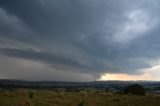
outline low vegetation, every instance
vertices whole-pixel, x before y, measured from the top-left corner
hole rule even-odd
[[[62,89],[58,90],[51,90],[29,89],[14,89],[10,90],[2,89],[0,91],[0,106],[160,106],[160,95],[148,94],[144,95],[146,96],[133,95],[129,93],[130,94],[120,94],[116,92],[112,91],[99,90],[93,89],[84,89],[73,91],[66,91]]]

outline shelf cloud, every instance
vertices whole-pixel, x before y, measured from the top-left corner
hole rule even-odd
[[[160,47],[159,43],[160,41],[159,30],[160,26],[159,22],[160,16],[159,12],[160,2],[156,0],[122,0],[118,1],[110,0],[77,0],[79,1],[71,0],[32,0],[28,1],[24,0],[16,0],[12,1],[6,0],[1,0],[0,3],[0,72],[0,78],[22,79],[29,80],[55,80],[78,81],[87,81],[96,80],[106,73],[125,75],[140,75],[150,68],[159,65],[160,55]]]

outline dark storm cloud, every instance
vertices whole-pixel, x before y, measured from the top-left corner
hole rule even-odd
[[[15,57],[25,59],[36,61],[37,61],[50,65],[51,67],[59,69],[65,71],[75,71],[79,72],[78,71],[86,73],[91,73],[93,74],[96,72],[96,75],[97,74],[104,71],[102,70],[105,70],[106,66],[105,67],[104,63],[99,64],[98,62],[90,62],[90,64],[89,65],[85,64],[81,61],[79,61],[74,58],[67,58],[60,54],[51,54],[46,52],[30,50],[26,50],[6,48],[0,48],[0,54],[3,55],[11,57]],[[112,70],[115,68],[113,67],[108,66],[108,69]],[[96,70],[97,71],[98,71],[97,73]]]
[[[6,55],[7,56],[16,57],[20,58],[33,60],[40,61],[50,64],[61,64],[69,66],[74,66],[78,68],[87,68],[76,61],[67,59],[65,57],[58,55],[60,56],[56,55],[58,56],[52,54],[52,55],[48,53],[42,52],[38,52],[31,50],[25,50],[15,49],[1,48],[0,50],[0,54]]]
[[[17,0],[13,1],[5,0],[0,0],[0,54],[6,56],[20,58],[28,60],[39,61],[45,64],[48,64],[52,67],[65,72],[65,69],[74,72],[86,73],[94,76],[98,76],[103,73],[124,73],[133,74],[139,73],[140,69],[151,67],[150,61],[159,58],[160,49],[159,42],[159,13],[158,15],[159,7],[159,2],[155,0],[137,0],[133,1],[127,0],[116,1],[112,0],[77,0],[79,1],[71,0],[33,0],[29,1],[25,0]]]

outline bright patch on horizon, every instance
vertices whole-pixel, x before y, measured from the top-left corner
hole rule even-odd
[[[131,75],[120,73],[118,74],[106,74],[102,75],[100,79],[98,80],[150,80],[150,76],[148,74],[138,75]]]
[[[104,74],[100,77],[101,78],[97,80],[153,80],[157,81],[160,80],[159,74],[160,76],[160,70],[159,72],[160,68],[160,65],[155,65],[157,66],[154,66],[150,68],[148,68],[141,70],[142,74],[136,74],[134,75],[122,73],[108,73]]]

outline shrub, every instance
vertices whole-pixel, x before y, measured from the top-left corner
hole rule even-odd
[[[113,101],[118,102],[119,102],[121,101],[117,98],[113,98]]]
[[[33,98],[33,92],[31,90],[28,94],[29,99],[30,98]]]
[[[138,84],[133,84],[135,85],[128,86],[128,87],[124,89],[124,93],[126,94],[139,95],[145,95],[145,90],[143,86]]]
[[[79,103],[78,106],[86,106],[84,104],[86,103],[83,101]]]

